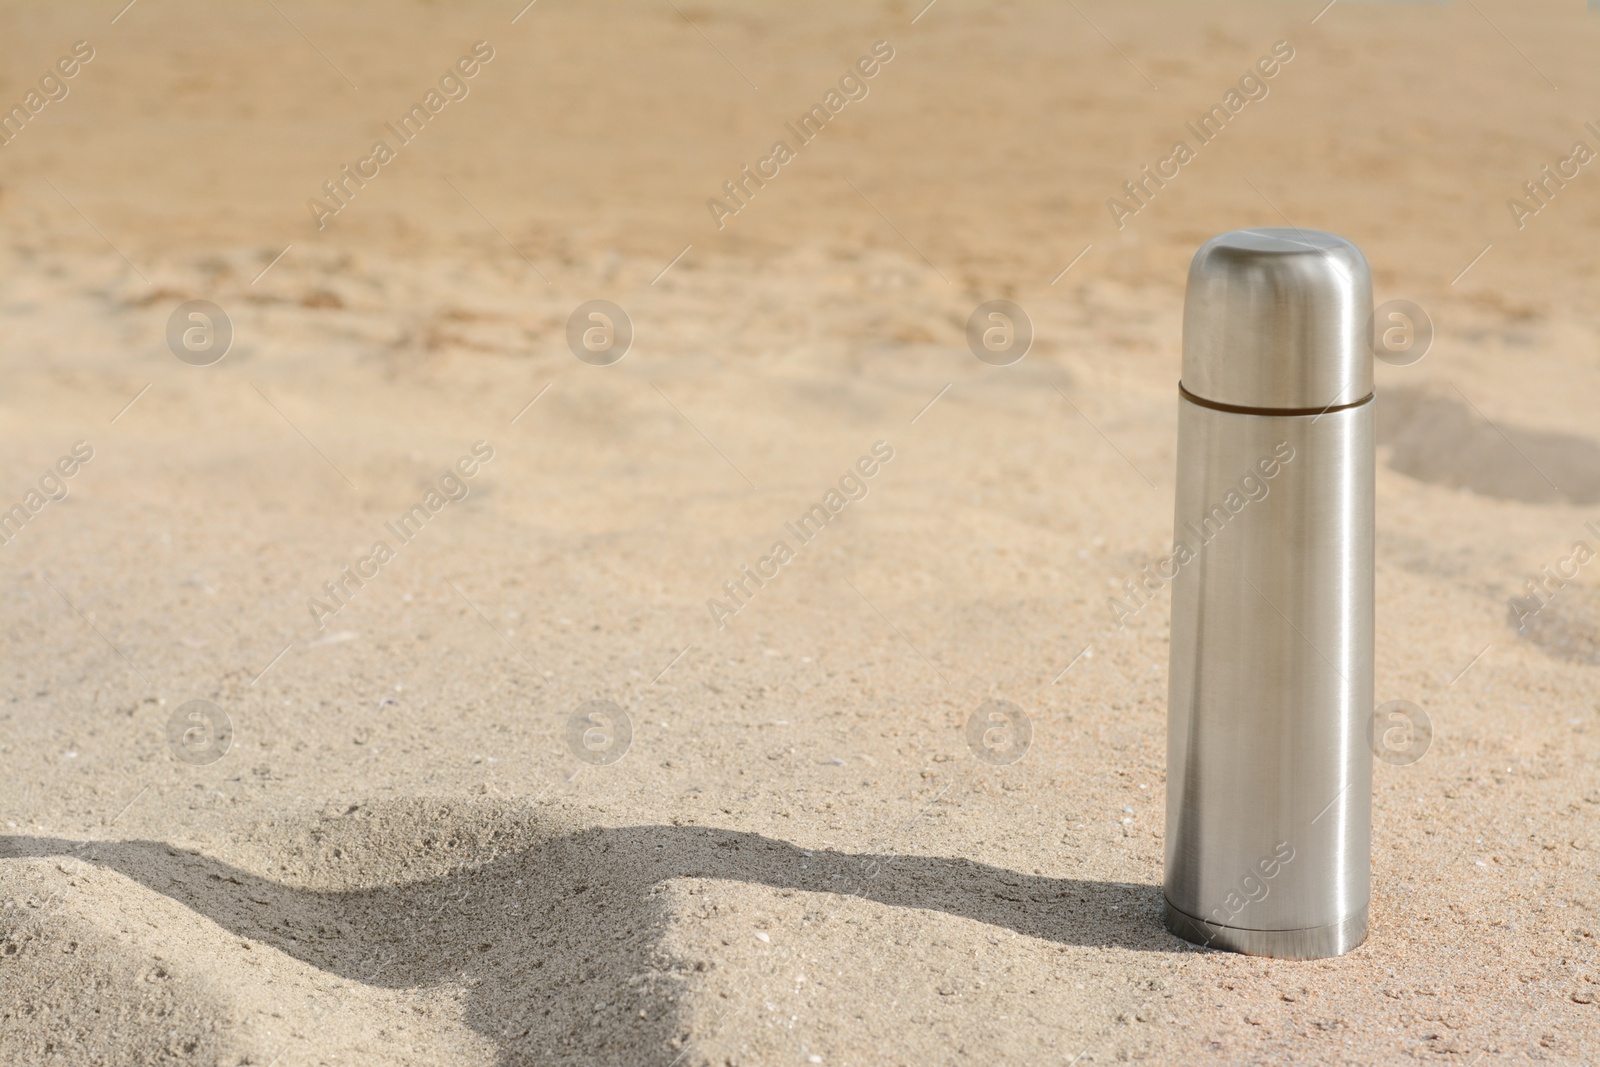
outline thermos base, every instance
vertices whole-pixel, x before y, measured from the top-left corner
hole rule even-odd
[[[1164,925],[1168,931],[1185,940],[1200,946],[1264,957],[1307,960],[1340,956],[1359,946],[1366,939],[1368,912],[1366,907],[1339,923],[1315,928],[1284,930],[1256,930],[1218,925],[1190,915],[1178,909],[1164,898]]]

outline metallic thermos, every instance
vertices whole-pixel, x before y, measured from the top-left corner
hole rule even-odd
[[[1357,247],[1328,233],[1274,228],[1231,232],[1205,243],[1191,262],[1186,296],[1179,409],[1172,599],[1164,922],[1170,931],[1193,943],[1269,957],[1305,959],[1342,955],[1365,940],[1370,892],[1370,802],[1372,755],[1365,734],[1373,706],[1374,416],[1370,269]]]

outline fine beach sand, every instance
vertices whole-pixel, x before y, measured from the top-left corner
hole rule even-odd
[[[0,5],[0,107],[19,102],[82,39],[95,55],[0,153],[0,511],[19,503],[78,441],[94,453],[0,553],[0,1061],[9,1064],[893,1064],[1593,1062],[1600,1058],[1600,560],[1570,565],[1575,542],[1600,543],[1600,161],[1583,168],[1518,228],[1506,201],[1583,141],[1600,150],[1600,19],[1565,3],[1143,3],[631,4],[195,3]],[[1346,958],[1300,964],[1191,949],[1160,927],[1169,601],[1164,592],[1119,631],[1107,601],[1170,548],[1182,284],[1194,248],[1229,228],[1284,225],[1337,231],[1367,253],[1378,300],[1415,300],[1438,330],[1426,359],[1379,369],[1376,697],[1425,707],[1436,736],[1418,763],[1374,766],[1371,935]],[[856,99],[719,230],[706,204],[881,40],[894,51]],[[306,204],[481,40],[494,51],[468,85],[319,231]],[[1282,40],[1295,52],[1254,100],[1119,230],[1106,204]],[[1004,368],[975,360],[963,334],[974,307],[996,297],[1022,305],[1037,335],[1025,359]],[[567,349],[567,316],[593,298],[625,307],[636,336],[620,363],[592,367]],[[190,367],[167,350],[167,318],[191,298],[223,307],[236,334],[225,360]],[[626,709],[632,743],[612,765],[582,763],[567,746],[568,718],[590,699]],[[211,700],[232,724],[231,748],[204,766],[174,759],[168,720],[189,699]],[[967,719],[989,698],[1025,708],[1032,742],[1009,766],[975,759]],[[784,532],[877,446],[892,453],[835,521],[804,545]],[[411,541],[387,532],[478,441],[493,454]],[[720,628],[706,605],[784,538],[795,555]],[[307,603],[382,540],[394,556],[320,627]],[[1579,571],[1520,631],[1507,603],[1547,567]]]

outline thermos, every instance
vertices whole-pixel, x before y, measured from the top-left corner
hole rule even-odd
[[[1365,940],[1370,892],[1370,802],[1372,755],[1365,736],[1373,705],[1374,416],[1370,271],[1360,251],[1344,239],[1322,232],[1269,228],[1229,232],[1206,243],[1191,261],[1185,303],[1179,408],[1170,663],[1165,896],[1166,928],[1193,943],[1269,957],[1308,959],[1342,955]]]

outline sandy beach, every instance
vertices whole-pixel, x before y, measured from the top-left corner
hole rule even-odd
[[[477,1065],[1596,1063],[1600,1051],[1600,65],[1600,17],[1574,2],[871,3],[192,3],[0,3],[0,1061],[8,1064]],[[1118,613],[1128,583],[1171,549],[1183,287],[1190,256],[1212,235],[1250,225],[1330,230],[1365,251],[1379,302],[1411,301],[1433,334],[1423,358],[1377,366],[1376,698],[1425,708],[1434,734],[1421,759],[1374,767],[1371,936],[1344,958],[1295,963],[1192,948],[1161,927],[1170,598]],[[1033,339],[1016,361],[976,359],[968,320],[995,299],[1022,308]],[[1021,709],[996,751],[973,718],[992,700]]]

